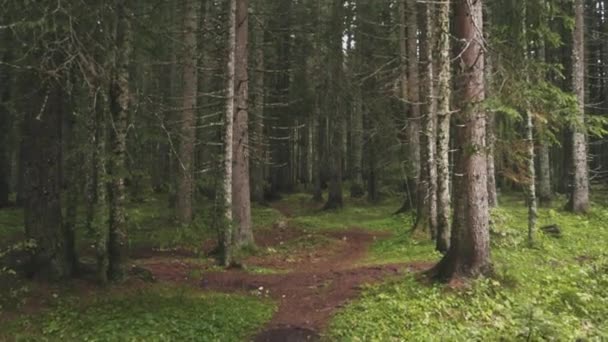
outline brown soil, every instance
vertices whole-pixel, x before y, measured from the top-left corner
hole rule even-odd
[[[234,269],[203,272],[200,280],[192,279],[193,269],[206,269],[205,265],[193,265],[176,259],[169,263],[161,260],[147,260],[144,266],[152,272],[159,281],[198,283],[204,289],[226,292],[237,292],[272,298],[278,303],[278,310],[262,332],[253,338],[253,341],[317,341],[320,337],[319,333],[325,329],[333,313],[359,294],[364,285],[381,281],[398,275],[405,271],[419,271],[431,267],[428,263],[362,266],[358,263],[365,257],[369,246],[377,239],[386,237],[390,234],[379,232],[371,232],[355,228],[346,231],[317,233],[296,229],[287,225],[276,229],[256,233],[256,243],[261,249],[272,252],[250,257],[244,260],[245,269]],[[275,270],[284,271],[276,274],[255,274],[246,270],[252,266]],[[276,207],[287,217],[291,216],[287,207]]]

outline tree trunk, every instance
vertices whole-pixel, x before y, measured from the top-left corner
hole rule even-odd
[[[434,70],[433,59],[434,37],[434,13],[433,8],[434,4],[428,2],[425,6],[425,12],[423,18],[424,26],[421,38],[421,46],[420,50],[424,61],[424,78],[423,82],[424,96],[423,132],[421,136],[421,173],[417,188],[417,209],[416,222],[414,228],[428,228],[432,239],[436,239],[437,217],[437,205],[436,201],[437,181],[437,171],[435,161],[436,121],[436,106],[434,84]]]
[[[186,0],[183,15],[183,33],[182,78],[182,104],[180,122],[180,140],[178,156],[178,172],[176,202],[175,207],[177,220],[182,224],[187,225],[191,223],[193,218],[193,196],[194,154],[196,135],[196,121],[198,89],[198,75],[197,71],[198,47],[198,0]]]
[[[332,18],[329,27],[328,37],[329,63],[328,95],[325,102],[328,114],[330,134],[329,141],[329,158],[328,162],[330,170],[330,174],[328,194],[328,199],[324,206],[325,210],[337,209],[343,207],[342,186],[342,144],[344,131],[342,133],[344,117],[343,108],[341,100],[340,86],[344,81],[342,75],[342,39],[343,29],[342,14],[343,4],[341,0],[333,0],[332,5]]]
[[[496,128],[495,112],[488,110],[486,116],[486,133],[487,155],[487,166],[488,170],[487,175],[488,202],[490,209],[498,206],[496,175],[495,156]],[[485,73],[486,89],[492,97],[494,90],[494,64],[492,52],[488,52],[485,59]],[[490,8],[487,5],[487,13],[486,24],[491,25],[493,18]],[[488,30],[485,31],[486,39],[488,41]]]
[[[266,154],[264,134],[265,75],[264,71],[265,67],[264,42],[264,35],[265,37],[263,16],[258,16],[254,23],[254,52],[255,59],[254,78],[254,97],[253,102],[254,108],[252,111],[254,116],[253,121],[254,123],[253,150],[255,154],[252,158],[253,173],[252,182],[252,197],[254,201],[261,204],[265,202],[264,195],[264,168],[266,161]]]
[[[60,280],[71,276],[74,266],[68,250],[69,238],[64,230],[62,219],[61,190],[62,174],[61,170],[62,154],[61,142],[62,126],[62,116],[64,109],[63,99],[65,95],[61,90],[61,85],[51,80],[46,94],[42,94],[40,103],[42,109],[37,117],[33,113],[28,113],[24,121],[23,147],[24,169],[24,178],[28,180],[24,184],[24,206],[25,230],[27,238],[35,241],[35,247],[30,265],[32,274],[50,280]]]
[[[408,9],[407,24],[408,82],[408,101],[409,107],[406,133],[408,141],[407,153],[408,165],[406,170],[408,187],[412,194],[417,188],[417,183],[420,178],[420,141],[421,121],[420,98],[419,64],[418,53],[418,13],[416,0],[407,0],[407,11]],[[409,203],[409,208],[415,208],[417,200],[415,197],[410,195],[411,203]]]
[[[551,183],[551,173],[550,152],[550,148],[547,143],[541,142],[539,148],[539,172],[540,170],[539,179],[539,200],[541,204],[545,205],[549,205],[551,202],[553,197]]]
[[[223,233],[221,238],[222,254],[222,262],[224,266],[228,266],[232,263],[233,251],[233,211],[232,192],[233,172],[232,168],[233,162],[233,126],[235,103],[235,66],[236,22],[237,0],[230,0],[229,25],[228,52],[227,74],[226,83],[226,105],[224,135],[224,187],[223,196],[225,207],[225,214],[226,222],[223,228]]]
[[[114,280],[119,280],[125,276],[125,264],[127,256],[127,239],[125,205],[126,199],[124,177],[125,171],[127,123],[130,99],[129,80],[129,68],[131,52],[131,25],[126,0],[117,0],[115,9],[117,18],[115,63],[111,84],[111,91],[110,95],[111,103],[112,122],[110,138],[111,155],[108,162],[109,188],[109,210],[110,208],[108,249],[109,257],[109,279]]]
[[[572,154],[572,161],[573,165],[572,169],[574,173],[570,200],[568,209],[576,213],[583,213],[589,211],[589,186],[587,156],[587,140],[585,130],[585,83],[584,24],[584,0],[574,0],[575,25],[573,35],[573,53],[572,57],[573,65],[573,78],[572,78],[574,94],[577,96],[579,113],[577,115],[578,123],[572,127],[572,139],[573,143]]]
[[[451,87],[451,80],[450,41],[451,37],[450,30],[450,0],[446,0],[440,4],[438,19],[439,35],[439,47],[438,68],[439,72],[438,79],[438,107],[437,112],[438,118],[437,139],[437,232],[436,249],[442,253],[446,253],[449,247],[450,235],[450,211],[451,207],[450,188],[449,152],[450,146],[450,123],[451,113],[450,109]]]
[[[4,132],[0,138],[0,208],[8,206],[10,189],[9,185],[10,171],[10,161],[8,145],[8,133],[11,129],[10,114],[7,104],[10,98],[10,78],[8,69],[5,65],[0,65],[0,132]],[[5,60],[9,59],[3,56]]]
[[[351,183],[350,196],[354,198],[359,198],[364,195],[362,171],[363,135],[363,108],[361,89],[359,85],[354,85],[356,93],[354,99],[351,132],[352,148],[351,146],[352,156],[352,178]]]
[[[249,159],[248,105],[248,0],[238,0],[236,11],[235,56],[235,106],[233,130],[233,170],[232,174],[233,218],[235,222],[234,241],[234,246],[239,247],[254,244],[251,222]]]
[[[481,103],[484,99],[484,73],[482,1],[458,0],[456,4],[456,28],[457,38],[464,48],[459,61],[460,66],[458,87],[462,92],[460,96],[459,130],[457,136],[458,155],[457,159],[455,193],[455,211],[450,248],[433,270],[434,276],[445,281],[461,276],[473,277],[488,273],[491,269],[489,237],[489,221],[487,179],[487,160],[485,152],[485,112]]]

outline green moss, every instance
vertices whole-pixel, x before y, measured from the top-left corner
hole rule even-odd
[[[162,287],[156,287],[136,292],[93,299],[84,304],[79,303],[76,299],[64,301],[41,315],[23,318],[0,329],[0,338],[39,341],[54,341],[58,340],[77,341],[242,341],[259,329],[272,315],[274,307],[269,301],[247,296],[204,293],[191,289]]]
[[[0,211],[0,241],[6,241],[10,239],[15,238],[22,234],[24,229],[23,214],[23,210],[19,208],[6,208],[1,210]]]
[[[608,336],[608,256],[605,245],[608,240],[608,209],[597,207],[589,215],[579,216],[560,211],[564,200],[558,200],[553,208],[539,210],[539,226],[558,223],[564,235],[558,239],[537,233],[535,247],[529,248],[526,241],[527,223],[526,210],[519,197],[501,198],[501,208],[493,212],[492,255],[497,277],[473,281],[469,287],[457,290],[446,289],[443,285],[424,285],[409,275],[400,280],[368,288],[360,299],[352,303],[335,317],[329,330],[329,340],[344,341],[440,341],[553,340],[565,341],[582,340],[607,340]],[[377,257],[399,260],[411,260],[433,255],[431,243],[414,244],[407,236],[398,236],[393,239],[378,243],[374,248]]]

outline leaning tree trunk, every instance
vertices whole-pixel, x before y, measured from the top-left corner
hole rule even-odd
[[[449,250],[431,272],[439,279],[448,281],[460,276],[473,277],[488,273],[491,269],[489,237],[489,220],[487,178],[487,160],[485,152],[485,112],[481,103],[484,99],[484,63],[482,1],[458,0],[456,4],[456,33],[463,50],[460,56],[458,87],[462,92],[459,97],[461,101],[460,106],[461,111],[458,115],[459,125],[456,144],[459,148],[455,173],[456,179],[453,231]]]
[[[438,43],[439,53],[437,64],[439,72],[438,79],[438,106],[437,113],[438,119],[437,138],[437,232],[436,249],[442,253],[446,253],[449,247],[450,235],[450,207],[451,203],[450,192],[450,176],[449,159],[450,137],[450,125],[451,111],[450,112],[451,82],[450,39],[451,39],[450,28],[450,0],[446,0],[439,5],[438,23],[439,31]]]
[[[572,127],[572,136],[573,146],[572,150],[573,176],[573,181],[570,200],[568,209],[576,213],[583,213],[588,211],[589,207],[589,186],[587,156],[587,140],[585,130],[585,83],[584,24],[584,0],[575,0],[574,5],[575,21],[575,25],[573,33],[573,53],[572,57],[573,63],[573,88],[578,100],[578,105],[577,124]]]
[[[127,254],[127,238],[125,205],[126,199],[124,174],[125,174],[126,145],[127,125],[130,98],[129,85],[129,67],[131,52],[131,25],[126,0],[116,0],[116,6],[117,24],[114,69],[111,84],[111,91],[110,95],[112,120],[110,132],[110,156],[108,165],[109,187],[109,210],[110,208],[108,249],[109,259],[109,279],[118,280],[125,276],[125,266]]]
[[[224,124],[224,186],[223,197],[225,208],[225,218],[226,220],[221,237],[222,257],[222,262],[224,266],[228,266],[232,263],[233,251],[233,213],[232,190],[233,172],[232,168],[233,160],[233,124],[235,104],[235,82],[235,62],[236,22],[237,0],[230,0],[229,23],[228,56],[226,87],[226,108]]]
[[[190,0],[185,1],[183,16],[183,41],[184,47],[182,63],[182,104],[180,122],[180,140],[178,156],[178,174],[176,200],[175,207],[177,220],[182,224],[191,224],[193,217],[193,193],[194,155],[196,135],[196,114],[198,91],[197,54],[198,44],[198,1]]]
[[[236,11],[235,56],[235,105],[233,133],[233,168],[232,173],[233,219],[235,223],[235,230],[233,234],[233,243],[237,247],[254,244],[252,228],[250,196],[249,153],[248,112],[248,6],[249,0],[238,0]]]
[[[44,279],[57,280],[66,278],[72,275],[74,265],[70,256],[73,252],[68,250],[71,237],[67,236],[62,221],[61,188],[62,176],[61,168],[62,158],[61,136],[62,132],[62,116],[64,109],[64,94],[58,81],[50,81],[46,94],[42,94],[40,103],[43,109],[37,116],[33,113],[27,113],[24,122],[23,146],[24,170],[24,177],[27,181],[24,185],[25,201],[24,205],[25,227],[26,236],[35,243],[29,272]]]

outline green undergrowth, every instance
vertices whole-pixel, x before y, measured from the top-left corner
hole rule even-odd
[[[23,225],[24,223],[23,210],[19,208],[4,208],[0,210],[0,241],[7,241],[11,239],[19,236],[23,234]],[[1,242],[0,246],[2,246]]]
[[[549,237],[537,231],[533,247],[529,247],[526,239],[527,229],[526,209],[519,197],[501,198],[501,207],[493,212],[492,243],[492,255],[496,275],[491,278],[480,279],[455,290],[439,284],[428,285],[420,282],[411,274],[402,279],[381,285],[369,287],[358,300],[349,305],[335,317],[329,330],[328,339],[334,341],[548,341],[608,341],[608,253],[605,248],[608,237],[608,208],[596,206],[590,214],[582,216],[562,212],[563,201],[557,201],[554,207],[539,209],[539,226],[557,224],[562,230],[562,238]],[[423,244],[414,248],[408,248],[408,239],[400,246],[398,241],[381,243],[375,247],[384,246],[384,255],[403,253],[405,258],[417,258],[432,252],[432,244]]]
[[[69,298],[62,300],[44,312],[33,316],[24,317],[0,327],[0,340],[39,341],[231,341],[242,341],[254,333],[266,322],[270,319],[274,310],[274,304],[267,300],[248,296],[205,293],[193,289],[155,286],[155,287],[119,294],[89,299],[84,302],[77,298]]]

